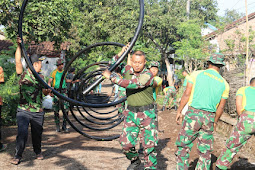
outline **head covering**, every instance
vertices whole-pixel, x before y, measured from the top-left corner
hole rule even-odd
[[[160,63],[157,61],[151,61],[150,66],[149,64],[149,68],[154,67],[158,67],[156,68],[160,69]]]
[[[65,63],[64,62],[62,59],[58,59],[56,62],[56,66],[58,66]]]
[[[75,70],[75,68],[72,68],[68,71],[70,72],[74,72]]]
[[[225,66],[224,60],[225,58],[223,54],[221,53],[215,53],[211,55],[208,61],[213,62],[211,63],[216,64],[220,65]]]
[[[33,65],[35,62],[42,61],[46,58],[38,57],[40,56],[36,54],[32,54],[34,55],[30,56],[30,60],[32,63]]]

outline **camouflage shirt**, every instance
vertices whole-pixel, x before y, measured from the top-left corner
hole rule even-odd
[[[139,73],[134,73],[133,69],[130,65],[126,65],[121,71],[123,78],[117,74],[114,75],[111,79],[112,82],[126,89],[128,105],[133,106],[142,106],[146,105],[154,103],[153,102],[153,76],[151,72],[146,68],[145,68]]]
[[[41,112],[43,111],[42,106],[42,92],[43,86],[40,84],[39,83],[34,76],[34,75],[27,70],[28,71],[26,71],[22,73],[19,81],[20,89],[20,99],[19,103],[18,108],[31,112]],[[40,74],[40,76],[43,80],[44,79],[43,75]]]

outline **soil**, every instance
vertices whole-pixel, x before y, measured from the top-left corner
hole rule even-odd
[[[18,166],[9,164],[14,154],[15,148],[15,141],[17,128],[16,126],[8,127],[3,127],[2,131],[3,133],[3,142],[8,144],[8,149],[0,154],[0,169],[5,170],[14,170],[18,169],[33,170],[81,170],[124,170],[128,167],[129,162],[122,153],[118,140],[108,141],[97,141],[89,139],[81,135],[71,128],[70,129],[70,133],[56,133],[55,128],[53,113],[49,112],[45,117],[44,129],[42,145],[42,149],[44,157],[44,160],[36,160],[33,151],[31,141],[31,137],[29,134],[27,145],[23,155],[22,161]],[[175,111],[169,111],[159,112],[159,137],[160,139],[157,147],[158,157],[158,169],[167,170],[174,170],[176,165],[174,153],[176,148],[174,144],[181,126],[175,124]],[[230,169],[243,169],[245,167],[249,169],[255,169],[255,166],[251,162],[255,162],[254,155],[248,155],[245,151],[241,150],[234,159],[234,163]],[[212,166],[215,166],[215,162],[223,148],[226,138],[223,134],[215,132],[214,135],[215,139],[214,148],[212,155]],[[198,159],[198,155],[196,151],[196,145],[193,146],[190,157],[190,169],[194,169],[195,166]],[[121,129],[121,124],[117,128]],[[105,132],[100,132],[103,136]]]

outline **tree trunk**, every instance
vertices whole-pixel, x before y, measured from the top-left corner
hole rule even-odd
[[[173,73],[170,66],[170,63],[167,57],[165,57],[164,56],[167,70],[167,80],[169,84],[169,86],[173,86],[174,85],[173,78]]]

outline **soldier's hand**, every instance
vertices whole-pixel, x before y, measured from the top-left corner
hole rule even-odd
[[[214,131],[216,131],[217,123],[218,122],[215,123],[214,121]]]
[[[177,112],[176,118],[176,122],[179,126],[182,122],[183,120],[183,115],[179,112]]]
[[[110,79],[111,72],[109,70],[105,70],[102,74],[106,79]]]
[[[21,43],[21,39],[18,35],[17,37],[17,40],[16,41],[19,46]]]
[[[127,45],[122,48],[121,52],[118,53],[118,56],[121,56],[128,48],[130,44],[129,42]]]

